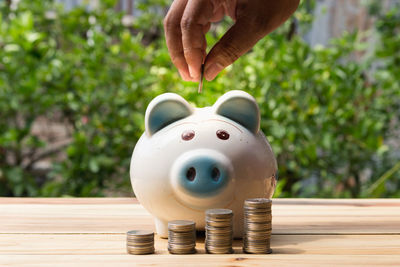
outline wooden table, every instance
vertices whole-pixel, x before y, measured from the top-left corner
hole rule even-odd
[[[204,241],[200,237],[197,243],[198,253],[193,255],[169,255],[166,249],[168,240],[156,238],[156,254],[136,256],[127,254],[125,248],[125,232],[134,229],[153,229],[153,222],[151,217],[135,199],[121,198],[65,198],[61,199],[0,198],[0,266],[8,265],[17,266],[131,266],[139,265],[146,266],[154,265],[185,266],[263,266],[324,265],[328,266],[339,265],[360,265],[364,266],[393,265],[400,266],[400,200],[386,199],[341,200],[337,199],[328,200],[318,199],[273,199],[273,234],[271,244],[274,254],[264,255],[241,254],[241,240],[235,240],[234,245],[235,254],[225,255],[212,255],[204,253]]]

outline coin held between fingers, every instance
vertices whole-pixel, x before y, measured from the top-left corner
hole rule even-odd
[[[198,93],[201,93],[203,85],[204,73],[204,64],[202,64],[201,67],[201,71],[200,78],[199,82]]]

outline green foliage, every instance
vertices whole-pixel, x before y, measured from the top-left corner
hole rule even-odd
[[[153,60],[157,59],[152,46],[144,47],[141,43],[141,34],[134,36],[121,23],[122,15],[115,12],[107,4],[91,11],[84,7],[78,7],[68,12],[50,2],[45,2],[47,6],[43,8],[42,3],[25,1],[20,3],[17,10],[11,11],[2,1],[1,44],[0,58],[2,58],[0,82],[1,121],[0,146],[7,156],[2,158],[1,195],[83,195],[101,195],[107,180],[111,185],[126,182],[130,153],[135,142],[143,130],[143,113],[147,102],[158,93],[145,90],[157,82],[157,77],[147,75]],[[65,150],[67,159],[54,164],[53,171],[46,176],[44,181],[32,175],[32,165],[24,153],[33,154],[38,148],[46,146],[41,140],[30,134],[33,121],[41,116],[59,117],[71,127],[72,142]],[[48,18],[51,11],[55,18]]]
[[[398,142],[399,132],[400,88],[400,38],[399,34],[400,30],[400,3],[394,3],[389,10],[382,10],[378,2],[371,6],[371,10],[376,16],[377,21],[376,26],[377,33],[379,37],[379,41],[373,55],[372,61],[374,60],[378,62],[374,76],[375,85],[379,88],[382,95],[382,101],[390,99],[390,103],[394,103],[394,110],[386,115],[392,119],[392,131],[389,135]],[[372,185],[367,187],[364,196],[387,196],[400,197],[400,157],[398,143],[392,149],[393,153],[387,153],[383,158],[380,170],[376,172],[381,175]],[[383,105],[389,105],[389,102],[384,102]],[[395,164],[392,162],[398,162]]]
[[[142,133],[145,108],[156,95],[169,91],[176,92],[198,106],[210,105],[226,91],[234,89],[245,90],[256,97],[262,112],[262,128],[271,143],[278,160],[280,175],[276,196],[324,197],[399,196],[399,176],[398,169],[387,174],[397,161],[392,148],[385,143],[392,137],[395,126],[392,122],[399,119],[399,57],[398,12],[379,15],[377,22],[380,43],[372,55],[360,62],[353,59],[353,52],[362,52],[367,48],[358,34],[347,34],[333,42],[331,46],[310,48],[298,35],[288,36],[290,21],[277,31],[263,39],[250,52],[220,74],[214,82],[205,82],[203,94],[197,95],[195,83],[183,82],[172,65],[162,35],[162,12],[169,2],[163,0],[137,1],[142,15],[134,18],[133,27],[123,26],[122,14],[113,10],[114,1],[101,1],[97,8],[79,7],[67,11],[51,1],[21,1],[14,11],[3,0],[0,4],[0,196],[101,196],[110,192],[130,193],[129,164],[132,149]],[[71,142],[62,151],[63,158],[53,157],[51,171],[38,175],[33,168],[38,151],[48,148],[49,144],[39,136],[32,134],[32,125],[41,117],[64,122],[70,132]],[[306,28],[311,19],[307,9],[307,0],[295,15],[301,28]],[[222,23],[207,37],[210,47],[227,28],[227,23]],[[372,67],[377,58],[385,65],[376,70]],[[387,184],[394,185],[390,190],[384,190]]]

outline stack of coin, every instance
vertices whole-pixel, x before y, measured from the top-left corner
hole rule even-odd
[[[206,224],[205,228],[206,232],[205,243],[205,248],[207,253],[216,254],[224,254],[233,253],[232,245],[233,239],[233,235],[232,222],[233,214],[232,210],[228,209],[210,209],[206,211]]]
[[[271,253],[270,244],[272,226],[271,222],[272,222],[271,206],[272,202],[270,199],[260,198],[256,198],[252,199],[247,199],[244,204],[244,227],[243,250],[245,253],[262,254]]]
[[[177,220],[168,222],[168,251],[172,254],[192,254],[196,252],[195,246],[196,244],[196,235],[195,222],[186,220]]]
[[[143,254],[150,254],[154,253],[154,233],[150,231],[138,230],[133,230],[128,232],[127,233],[127,252],[130,254],[140,255]]]

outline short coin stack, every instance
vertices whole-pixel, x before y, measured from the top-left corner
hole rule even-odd
[[[168,222],[168,251],[172,254],[192,254],[196,252],[195,246],[196,244],[196,235],[195,222],[187,220],[177,220]]]
[[[205,243],[205,248],[207,253],[216,254],[222,254],[233,253],[232,245],[233,239],[233,235],[232,222],[233,214],[232,210],[228,209],[210,209],[206,211],[206,224],[205,228],[206,232]]]
[[[270,199],[260,198],[255,198],[253,199],[247,199],[244,204],[244,227],[243,250],[245,253],[262,254],[271,253],[270,244],[271,235],[272,227],[271,220],[272,222],[271,206],[272,202]]]
[[[154,233],[150,231],[138,230],[133,230],[128,232],[127,233],[127,252],[130,254],[140,255],[145,254],[150,254],[154,253]]]

